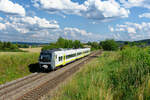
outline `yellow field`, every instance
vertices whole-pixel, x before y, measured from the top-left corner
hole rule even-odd
[[[42,48],[40,47],[36,48],[20,48],[21,50],[31,52],[40,52]]]

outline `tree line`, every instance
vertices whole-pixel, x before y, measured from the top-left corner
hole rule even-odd
[[[0,51],[17,51],[15,52],[19,51],[23,51],[18,48],[29,48],[29,45],[23,44],[14,44],[10,42],[4,42],[0,41]]]
[[[0,51],[8,51],[15,50],[13,51],[18,50],[18,46],[15,44],[10,43],[12,42],[1,42],[0,40]]]
[[[112,39],[103,41],[98,43],[99,42],[94,42],[82,43],[78,40],[73,40],[75,41],[71,40],[65,39],[61,37],[56,41],[57,42],[51,43],[48,45],[43,46],[42,50],[54,49],[61,48],[74,48],[74,49],[86,47],[91,47],[91,51],[92,50],[102,49],[111,51],[119,49],[118,48],[118,43],[117,43],[113,40]]]
[[[120,41],[116,42],[116,41],[112,39],[108,39],[103,41],[97,42],[93,42],[83,43],[78,40],[73,40],[65,39],[61,37],[55,42],[51,43],[48,44],[50,45],[44,45],[42,48],[42,50],[52,49],[63,48],[72,48],[76,49],[77,48],[90,47],[92,51],[93,50],[102,49],[106,51],[114,51],[120,49],[122,50],[123,49],[129,46],[138,46],[142,47],[146,45],[145,41],[144,43],[142,42],[127,42],[129,41],[123,42],[118,42]],[[14,44],[10,42],[1,42],[0,40],[0,51],[20,51],[19,47],[20,48],[29,48],[29,45],[25,44]]]
[[[83,43],[82,43],[78,40],[73,40],[75,41],[71,40],[65,39],[61,37],[57,39],[59,40],[55,41],[57,42],[51,43],[49,45],[45,45],[42,49],[43,50],[51,49],[64,48],[76,48],[74,49],[79,48],[83,48]]]
[[[118,50],[119,46],[119,44],[115,41],[112,39],[108,39],[104,41],[100,41],[99,43],[97,42],[89,42],[86,44],[90,45],[92,50],[102,49],[106,51],[111,51]]]

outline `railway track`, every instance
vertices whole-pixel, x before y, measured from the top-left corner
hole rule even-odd
[[[60,83],[66,79],[68,77],[77,71],[80,67],[81,66],[86,63],[86,62],[90,60],[95,56],[101,53],[101,51],[97,51],[90,54],[90,55],[74,62],[74,63],[69,64],[62,68],[58,70],[48,73],[35,73],[21,79],[13,81],[7,84],[3,85],[0,86],[0,100],[36,100],[38,99],[45,94],[53,89]]]

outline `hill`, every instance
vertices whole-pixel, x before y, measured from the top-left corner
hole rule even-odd
[[[123,44],[127,42],[134,43],[132,42],[137,43],[145,43],[149,45],[150,45],[150,39],[144,39],[144,40],[132,41],[115,41],[118,43]]]
[[[48,45],[50,43],[43,43],[31,42],[11,42],[14,44],[20,44],[33,45]]]

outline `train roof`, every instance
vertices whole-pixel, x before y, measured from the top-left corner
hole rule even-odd
[[[43,53],[50,53],[58,51],[62,51],[71,50],[78,50],[76,49],[68,48],[70,49],[57,48],[59,49],[55,49],[45,50],[40,51]],[[77,48],[80,49],[88,49],[86,48]]]
[[[43,50],[40,52],[45,53],[49,53],[57,51],[63,51],[60,49],[52,49],[48,50]]]

